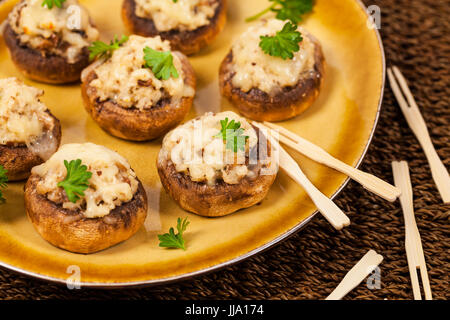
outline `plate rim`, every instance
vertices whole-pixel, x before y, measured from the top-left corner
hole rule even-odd
[[[319,213],[317,209],[308,217],[290,229],[267,243],[237,257],[212,266],[191,272],[169,277],[159,279],[112,283],[96,282],[82,282],[76,284],[81,287],[89,288],[106,289],[137,288],[149,287],[173,283],[194,278],[198,276],[207,274],[234,265],[271,248],[303,229]],[[374,31],[376,35],[381,52],[382,62],[382,81],[377,111],[371,132],[368,140],[355,168],[359,168],[366,155],[374,136],[379,120],[384,95],[386,75],[386,60],[383,42],[379,30],[374,27]],[[40,280],[42,280],[57,284],[67,284],[67,280],[45,275],[20,268],[1,261],[0,266],[14,272]],[[330,198],[333,199],[341,193],[345,188],[350,180],[348,176],[346,179]],[[367,16],[367,9],[362,0],[353,0],[358,3]]]

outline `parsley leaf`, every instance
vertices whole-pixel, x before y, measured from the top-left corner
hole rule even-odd
[[[293,52],[296,52],[300,50],[299,44],[303,39],[300,32],[297,29],[297,25],[288,22],[283,26],[282,30],[277,32],[275,36],[260,36],[261,41],[260,41],[259,45],[265,53],[276,57],[280,57],[284,60],[288,58],[291,59],[293,58]]]
[[[0,189],[5,189],[7,186],[8,179],[7,174],[6,176],[7,171],[1,164],[0,167]],[[6,201],[4,197],[3,198],[2,190],[0,190],[0,203],[4,203]]]
[[[179,75],[173,64],[173,57],[170,51],[164,52],[158,51],[148,47],[144,47],[144,53],[145,67],[150,68],[154,74],[157,79],[161,80],[167,80],[172,76],[178,79]]]
[[[64,160],[64,164],[67,170],[66,178],[58,183],[58,187],[64,188],[69,200],[74,203],[81,198],[79,196],[84,196],[84,192],[89,186],[89,180],[93,174],[87,170],[87,166],[81,164],[81,159],[76,160],[71,160],[70,163],[66,160]]]
[[[186,217],[183,221],[180,217],[177,220],[177,229],[178,233],[176,235],[172,226],[169,230],[169,233],[166,233],[162,235],[158,235],[159,241],[160,241],[159,245],[160,247],[175,248],[180,248],[184,250],[186,250],[185,246],[185,242],[183,238],[183,234],[190,222],[189,222]]]
[[[314,0],[268,0],[274,3],[264,10],[257,14],[253,16],[246,19],[247,22],[253,21],[259,18],[265,14],[270,11],[276,12],[276,18],[282,20],[290,20],[292,23],[297,24],[301,21],[303,15],[312,11],[314,3]]]
[[[42,3],[43,8],[45,5],[48,9],[52,9],[54,5],[55,6],[59,8],[62,8],[62,4],[67,0],[44,0]]]
[[[313,0],[286,0],[284,1],[276,1],[283,6],[280,8],[273,8],[272,11],[276,12],[276,18],[282,20],[290,20],[292,23],[297,24],[302,20],[303,15],[312,11],[314,5]]]
[[[100,58],[103,57],[107,58],[111,56],[113,52],[117,49],[129,39],[124,34],[120,40],[117,37],[117,35],[115,35],[113,40],[110,41],[110,44],[100,41],[95,41],[88,47],[89,53],[90,51],[89,59],[92,60],[96,58]]]
[[[227,117],[225,119],[220,121],[221,126],[221,130],[215,137],[224,139],[222,140],[226,142],[226,149],[232,150],[232,151],[236,152],[240,150],[244,151],[246,142],[249,136],[244,136],[244,130],[241,126],[241,123],[234,120],[229,121]]]

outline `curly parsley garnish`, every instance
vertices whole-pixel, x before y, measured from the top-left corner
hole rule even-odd
[[[186,217],[183,221],[180,217],[177,220],[177,229],[178,233],[176,235],[172,226],[169,230],[169,233],[166,233],[162,235],[158,235],[159,241],[160,241],[159,245],[160,247],[175,248],[179,248],[185,250],[186,250],[185,246],[185,242],[183,238],[183,234],[190,222],[189,222]]]
[[[312,11],[314,3],[314,0],[268,0],[274,3],[264,10],[257,14],[253,16],[246,19],[247,22],[253,21],[259,18],[265,14],[270,11],[276,12],[276,18],[282,20],[290,20],[292,23],[297,24],[301,21],[303,15]]]
[[[4,203],[6,200],[3,196],[2,190],[1,189],[5,189],[7,186],[8,179],[7,174],[6,176],[7,170],[1,165],[0,164],[0,203]]]
[[[66,160],[64,160],[64,164],[67,170],[66,178],[58,183],[58,187],[62,187],[65,191],[69,200],[74,203],[81,198],[79,196],[84,196],[84,192],[89,186],[89,180],[93,174],[87,170],[87,166],[81,164],[81,159],[76,160],[72,160],[69,162]]]
[[[95,41],[88,47],[89,53],[90,51],[89,59],[92,60],[96,58],[103,58],[101,57],[109,58],[115,50],[119,49],[121,45],[128,41],[128,36],[122,35],[122,37],[119,41],[117,35],[115,35],[113,40],[110,41],[110,44],[100,41]]]
[[[300,32],[297,29],[297,25],[288,22],[283,26],[282,30],[277,32],[275,36],[260,36],[261,41],[260,41],[259,45],[265,53],[276,57],[280,57],[284,60],[288,58],[291,59],[293,58],[293,52],[296,52],[300,50],[299,44],[303,39]]]
[[[244,130],[241,126],[241,123],[234,120],[229,121],[227,117],[225,119],[220,121],[221,127],[221,131],[214,137],[221,138],[226,142],[226,149],[232,150],[236,153],[239,150],[244,151],[246,142],[249,136],[244,136]]]
[[[178,79],[179,75],[173,63],[173,57],[170,51],[164,52],[158,51],[148,47],[144,47],[144,53],[145,67],[150,68],[154,74],[157,79],[162,80],[167,80],[172,76]]]
[[[62,8],[63,3],[67,0],[44,0],[42,3],[43,8],[45,5],[48,9],[52,9],[54,5],[55,6],[59,8]]]

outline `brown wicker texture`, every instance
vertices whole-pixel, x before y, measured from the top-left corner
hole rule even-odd
[[[323,299],[334,289],[349,269],[371,248],[384,256],[381,266],[381,289],[369,290],[364,282],[347,295],[347,299],[413,299],[404,245],[404,226],[402,213],[398,202],[391,204],[369,193],[356,183],[351,182],[336,200],[338,205],[350,214],[352,225],[340,232],[335,231],[322,217],[318,217],[306,228],[277,246],[241,263],[211,274],[174,284],[144,289],[104,290],[83,289],[79,290],[69,290],[64,286],[50,284],[0,269],[0,299],[46,299],[50,298],[67,299],[229,299]],[[408,79],[428,126],[432,139],[441,158],[448,167],[450,163],[450,79],[449,68],[450,46],[450,2],[446,0],[423,1],[415,0],[385,0],[373,1],[365,0],[366,4],[377,4],[382,10],[381,32],[386,52],[387,65],[397,64]],[[409,161],[414,189],[416,219],[421,235],[434,299],[449,299],[450,251],[449,226],[450,206],[443,205],[432,179],[427,161],[417,141],[408,127],[387,84],[380,121],[374,139],[362,165],[363,169],[392,182],[390,161],[403,159]]]

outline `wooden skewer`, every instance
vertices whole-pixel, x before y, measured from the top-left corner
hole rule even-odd
[[[323,149],[282,127],[265,121],[263,124],[272,129],[280,131],[280,141],[295,150],[301,153],[315,161],[325,165],[343,173],[349,176],[370,191],[389,201],[395,201],[400,194],[400,190],[394,186],[380,179],[373,175],[366,173],[351,166],[335,158],[329,154]]]
[[[450,203],[450,177],[448,172],[443,163],[440,159],[433,145],[425,122],[421,114],[417,104],[402,74],[398,68],[394,66],[393,69],[388,68],[388,76],[392,90],[406,119],[408,124],[420,143],[428,160],[433,178],[439,191],[444,203]]]
[[[373,250],[369,250],[363,257],[346,275],[340,283],[336,288],[325,300],[338,300],[342,299],[345,295],[357,286],[382,262],[383,258],[382,256],[378,254]]]
[[[420,234],[416,223],[414,214],[412,188],[407,161],[396,162],[395,160],[392,164],[395,184],[402,190],[402,195],[400,196],[400,200],[403,212],[405,223],[405,244],[407,257],[413,292],[415,300],[421,300],[421,294],[417,270],[418,268],[420,272],[426,300],[432,300],[432,295],[424,256]]]
[[[290,156],[268,132],[270,130],[260,123],[254,123],[254,125],[261,129],[267,137],[272,145],[273,152],[278,152],[279,165],[291,178],[303,187],[314,203],[325,218],[338,230],[350,224],[350,220],[334,202],[322,193],[313,185],[302,171],[295,160]]]

